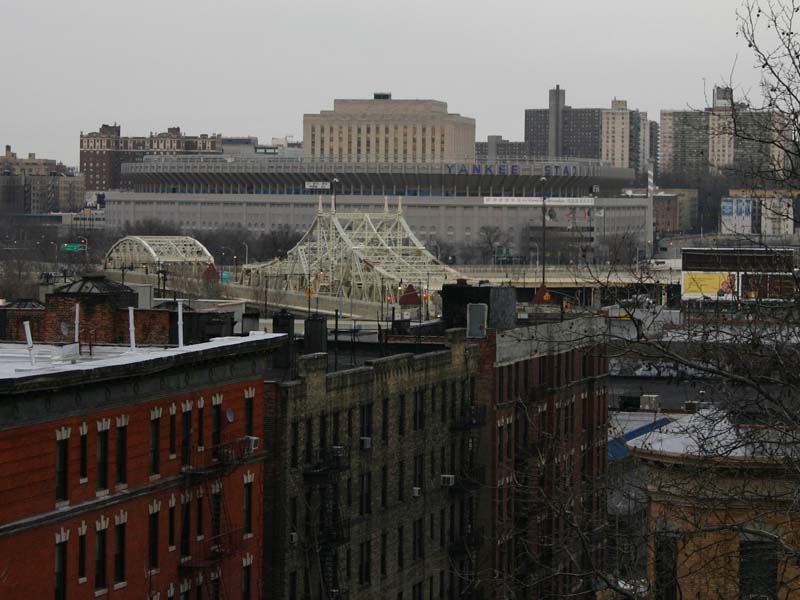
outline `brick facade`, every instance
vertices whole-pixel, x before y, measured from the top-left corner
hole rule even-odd
[[[279,341],[273,338],[244,342],[236,349],[210,349],[194,357],[190,351],[172,360],[151,365],[148,361],[99,368],[89,377],[39,375],[35,381],[4,382],[0,394],[0,542],[0,597],[11,598],[188,598],[183,591],[202,598],[243,598],[247,576],[252,599],[260,596],[262,559],[263,463],[266,454],[245,436],[260,438],[264,412],[264,374],[267,354]],[[183,524],[185,507],[189,507],[188,529]]]

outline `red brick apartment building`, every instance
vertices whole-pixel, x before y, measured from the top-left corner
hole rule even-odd
[[[285,340],[284,336],[261,334],[243,338],[222,338],[206,343],[170,349],[141,349],[131,354],[125,347],[95,346],[92,358],[69,354],[68,346],[36,345],[33,366],[25,345],[0,343],[0,599],[154,599],[259,598],[262,586],[263,461],[264,375],[272,354]]]
[[[486,485],[481,486],[479,527],[485,534],[476,571],[483,597],[544,599],[553,597],[592,598],[595,575],[605,572],[604,540],[600,534],[605,515],[605,491],[602,484],[606,468],[607,418],[607,367],[604,320],[596,317],[544,312],[524,326],[516,323],[516,301],[512,289],[455,285],[444,287],[444,319],[446,326],[466,326],[466,303],[486,303],[488,310],[486,337],[467,340],[478,345],[478,364],[473,403],[484,410],[486,425],[481,430],[481,458],[486,468]]]

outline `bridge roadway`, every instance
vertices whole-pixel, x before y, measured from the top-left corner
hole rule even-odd
[[[309,308],[308,298],[303,295],[274,289],[267,290],[237,283],[220,284],[212,291],[206,287],[206,283],[199,274],[195,276],[170,276],[167,281],[167,295],[175,294],[193,297],[205,297],[212,293],[228,299],[244,300],[259,308],[267,307],[272,310],[283,308],[303,315]],[[573,267],[549,267],[546,272],[546,286],[553,288],[586,288],[621,287],[635,284],[650,285],[678,285],[680,281],[680,271],[649,271],[638,274],[631,268],[602,266],[597,268]],[[471,283],[482,281],[524,288],[537,288],[541,279],[541,269],[533,265],[461,265],[455,268]],[[390,317],[391,305],[323,296],[313,296],[310,305],[314,312],[331,315],[338,309],[343,318],[373,320]],[[159,287],[159,275],[127,271],[125,275],[125,282]],[[115,280],[121,280],[121,272],[117,270],[106,270],[106,275]]]
[[[681,271],[673,269],[653,269],[645,267],[638,271],[634,265],[625,266],[585,265],[567,266],[546,267],[546,286],[557,288],[590,288],[619,287],[636,284],[649,285],[681,285]],[[459,265],[454,267],[471,282],[486,280],[492,283],[531,288],[538,287],[541,277],[541,267],[534,265]]]

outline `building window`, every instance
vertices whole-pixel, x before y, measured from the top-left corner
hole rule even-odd
[[[360,475],[360,487],[359,510],[359,515],[371,514],[371,472],[368,471]]]
[[[160,451],[159,437],[160,431],[160,418],[156,418],[150,421],[149,457],[150,467],[150,475],[156,475],[160,473],[159,451]]]
[[[655,542],[655,582],[656,600],[677,600],[678,596],[677,567],[677,540],[674,535],[666,534],[657,534]]]
[[[88,480],[88,437],[87,433],[81,433],[79,441],[79,448],[80,452],[79,463],[79,476],[81,480]]]
[[[66,571],[67,565],[67,542],[63,541],[56,544],[55,549],[55,563],[54,567],[55,575],[55,600],[67,600],[67,575]]]
[[[176,455],[176,416],[173,412],[169,417],[169,453],[171,458]]]
[[[412,560],[416,561],[422,559],[424,556],[424,525],[423,518],[418,518],[413,521],[412,532]]]
[[[289,600],[297,600],[297,571],[292,571],[289,575],[289,595],[288,593]]]
[[[398,526],[397,533],[397,569],[403,569],[404,565],[404,528],[402,524]]]
[[[182,429],[181,452],[181,462],[183,466],[189,466],[191,454],[191,411],[184,411],[182,414]]]
[[[79,581],[85,580],[86,576],[86,537],[85,533],[78,536],[78,577]]]
[[[97,490],[106,490],[108,487],[108,430],[98,431],[97,444],[97,479],[96,486]]]
[[[203,406],[198,406],[198,411],[197,434],[197,446],[202,448],[204,445],[204,410]]]
[[[361,436],[364,437],[372,437],[373,429],[373,404],[371,403],[360,405],[360,414]]]
[[[115,531],[114,564],[114,579],[115,583],[120,583],[126,581],[125,558],[126,532],[126,524],[124,523],[116,524]]]
[[[247,534],[252,533],[252,482],[247,482],[244,486],[244,532]]]
[[[182,515],[180,549],[180,553],[181,557],[186,557],[190,556],[190,535],[191,513],[191,502],[187,501],[187,502],[182,503]]]
[[[298,467],[299,441],[299,423],[295,421],[291,423],[290,446],[290,463],[292,467]],[[338,422],[338,414],[336,416]]]
[[[155,511],[149,515],[148,532],[148,563],[149,569],[153,570],[158,569],[159,558],[158,555],[159,519],[159,512]]]
[[[117,428],[116,465],[116,484],[127,484],[127,426],[122,426]]]
[[[68,439],[62,439],[57,441],[56,456],[56,501],[64,501],[68,500]]]
[[[381,577],[387,577],[387,562],[388,540],[388,533],[384,530],[381,535],[380,560],[380,571]]]
[[[175,544],[175,505],[169,507],[168,512],[168,545],[170,549],[174,548]]]
[[[107,589],[106,568],[106,530],[100,530],[96,532],[95,561],[95,589]]]
[[[246,565],[243,567],[242,594],[242,600],[250,600],[251,596],[251,565]]]
[[[423,488],[424,476],[424,454],[419,454],[414,457],[414,472],[413,474],[414,478],[413,482],[414,487]]]
[[[254,399],[251,397],[246,397],[245,400],[245,406],[244,410],[245,414],[245,435],[252,436],[254,428]]]
[[[367,586],[371,583],[371,541],[364,541],[360,545],[359,583],[362,585]]]
[[[214,459],[219,459],[221,439],[222,415],[222,408],[221,404],[217,404],[212,407],[212,438],[211,442],[212,446],[212,455]]]
[[[777,585],[778,579],[778,549],[777,542],[768,540],[742,540],[739,545],[739,576],[740,598],[777,599],[778,595]]]
[[[388,501],[388,467],[384,464],[381,471],[381,507],[386,508]]]
[[[398,464],[398,501],[404,501],[404,461],[400,460]]]

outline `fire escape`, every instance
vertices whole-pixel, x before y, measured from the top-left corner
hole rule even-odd
[[[468,588],[464,593],[471,596],[470,588],[477,582],[477,552],[482,543],[482,531],[475,526],[478,498],[481,488],[486,482],[486,466],[479,462],[479,444],[482,430],[486,424],[487,410],[486,405],[471,405],[458,417],[451,421],[450,428],[453,433],[461,433],[461,461],[452,475],[442,475],[442,485],[448,487],[450,496],[460,499],[461,509],[457,532],[451,531],[451,538],[447,548],[450,559],[457,563],[464,561],[463,573],[470,583]]]
[[[223,479],[244,463],[259,447],[259,437],[245,436],[207,448],[202,453],[195,450],[190,453],[190,464],[183,466],[184,488],[188,493],[201,488],[205,514],[210,514],[210,523],[200,536],[196,530],[189,542],[189,555],[181,557],[180,572],[184,576],[202,575],[202,581],[209,591],[208,597],[214,600],[225,600],[225,590],[222,578],[222,563],[236,556],[242,551],[244,531],[242,527],[234,527],[225,492],[221,486]],[[196,522],[198,517],[195,505],[190,513]],[[262,495],[254,493],[251,501],[256,502]]]
[[[317,545],[313,544],[311,539],[307,540],[306,552],[312,555],[317,549],[326,599],[342,599],[348,597],[348,590],[340,585],[338,574],[338,549],[349,541],[350,533],[350,520],[343,515],[340,507],[338,482],[341,473],[351,468],[347,447],[337,445],[317,450],[314,462],[306,465],[303,472],[304,479],[319,490],[319,511]]]

